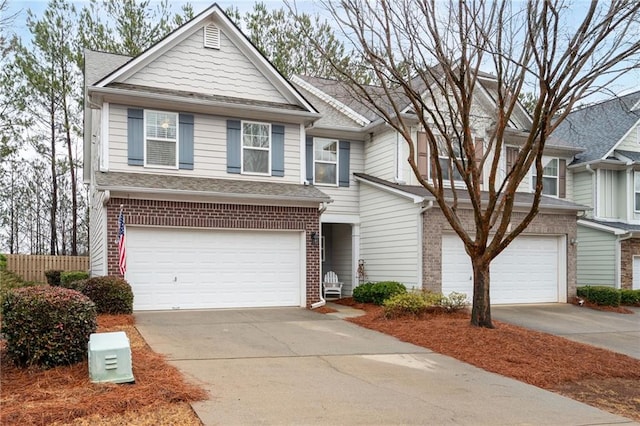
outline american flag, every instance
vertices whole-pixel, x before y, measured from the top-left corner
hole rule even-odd
[[[123,211],[121,208],[118,220],[118,236],[117,240],[118,246],[118,250],[119,268],[120,274],[124,276],[126,271],[126,255],[125,232],[125,223]]]

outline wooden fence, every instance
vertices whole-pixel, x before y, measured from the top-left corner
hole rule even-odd
[[[47,282],[44,272],[48,270],[58,270],[69,271],[76,270],[89,271],[89,256],[62,256],[40,255],[23,255],[7,254],[7,270],[15,273],[21,276],[25,281],[35,281],[45,283]]]

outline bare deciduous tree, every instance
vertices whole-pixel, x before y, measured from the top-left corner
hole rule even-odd
[[[347,90],[373,110],[402,136],[408,145],[409,163],[418,180],[435,198],[440,209],[463,243],[473,268],[474,290],[471,324],[492,328],[489,291],[491,263],[530,223],[538,213],[543,186],[542,179],[537,180],[532,204],[519,221],[513,218],[516,189],[534,166],[538,177],[543,174],[542,153],[549,136],[575,103],[610,83],[639,63],[640,34],[638,25],[640,2],[631,0],[583,3],[580,10],[572,10],[572,3],[561,0],[532,0],[525,2],[478,0],[474,1],[408,0],[328,0],[323,3],[354,48],[380,86],[374,90],[362,84],[337,62],[332,64]],[[524,88],[535,91],[536,98],[532,108],[529,129],[519,133],[523,141],[517,157],[507,170],[500,171],[500,156],[513,119],[521,112],[517,99]],[[472,129],[479,124],[475,113],[482,80],[488,76],[483,71],[490,72],[495,105],[491,123],[484,138],[483,155],[477,160],[477,142]],[[433,178],[422,177],[417,164],[416,146],[411,129],[417,121],[426,134]],[[470,204],[475,227],[469,231],[463,224],[460,205],[462,196]],[[440,155],[449,156],[450,164],[444,168],[439,160]],[[464,183],[461,188],[453,184],[454,174]],[[321,55],[324,46],[315,44]]]

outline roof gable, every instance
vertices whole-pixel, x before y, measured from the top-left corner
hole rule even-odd
[[[310,112],[318,112],[274,67],[251,43],[232,21],[226,15],[218,5],[214,4],[185,24],[178,28],[154,45],[96,83],[95,87],[107,87],[114,84],[127,84],[133,87],[138,86],[157,87],[161,89],[205,95],[216,95],[268,102],[297,105]],[[204,48],[204,27],[211,24],[215,25],[220,31],[220,49]]]

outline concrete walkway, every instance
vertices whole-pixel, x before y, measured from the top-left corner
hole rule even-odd
[[[210,400],[193,404],[194,409],[205,425],[343,425],[449,424],[464,425],[569,425],[637,424],[631,421],[526,384],[481,370],[453,359],[341,320],[336,314],[324,315],[302,309],[271,309],[156,312],[140,312],[135,314],[138,329],[153,350],[167,355],[171,363],[195,380],[203,384],[210,393]]]
[[[496,306],[492,307],[492,318],[497,320],[567,338],[576,341],[599,347],[640,359],[640,308],[630,308],[635,314],[622,314],[595,310],[570,304],[546,304],[542,305],[526,305]]]

